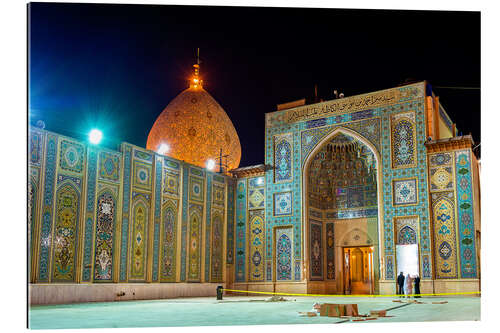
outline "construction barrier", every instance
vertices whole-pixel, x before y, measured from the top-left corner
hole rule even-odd
[[[481,291],[464,292],[454,293],[438,293],[424,294],[392,295],[333,295],[311,294],[290,293],[268,292],[251,291],[245,290],[223,289],[223,291],[243,293],[261,294],[268,295],[293,296],[321,297],[400,297],[405,296],[403,297],[409,296],[413,297],[418,296],[439,296],[460,295],[464,295],[481,294]]]

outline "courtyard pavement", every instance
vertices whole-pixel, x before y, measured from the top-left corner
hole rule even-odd
[[[57,305],[30,306],[29,323],[31,329],[113,328],[136,327],[167,327],[200,326],[304,324],[333,324],[342,321],[341,325],[349,324],[343,318],[325,317],[300,317],[298,312],[311,311],[314,303],[357,303],[360,314],[368,314],[370,310],[383,310],[403,305],[392,301],[398,298],[373,297],[284,297],[288,301],[274,302],[265,302],[270,296],[224,296],[224,300],[218,301],[213,297],[186,298],[155,300],[88,303]],[[411,304],[388,311],[388,317],[370,321],[353,322],[352,324],[400,322],[444,321],[480,321],[480,297],[471,296],[463,297],[456,297],[423,297],[418,300],[426,304]],[[446,300],[447,304],[433,304],[431,303]]]

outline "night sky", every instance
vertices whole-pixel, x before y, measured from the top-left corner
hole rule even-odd
[[[171,100],[186,88],[196,59],[196,48],[200,47],[201,73],[205,88],[220,104],[233,122],[240,139],[242,150],[241,167],[264,163],[265,113],[276,111],[276,104],[313,97],[315,83],[319,88],[319,97],[331,100],[334,88],[348,96],[394,87],[408,79],[429,81],[444,107],[462,134],[472,134],[476,144],[480,143],[480,90],[438,88],[443,87],[480,88],[480,12],[444,12],[360,10],[178,6],[158,5],[46,4],[33,2],[29,7],[29,122],[34,125],[40,119],[44,121],[48,130],[83,140],[91,128],[96,127],[104,131],[103,145],[115,150],[123,140],[145,148],[148,133],[157,117]]]

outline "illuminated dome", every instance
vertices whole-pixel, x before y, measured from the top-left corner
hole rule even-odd
[[[210,164],[219,157],[221,147],[223,155],[229,155],[223,161],[229,170],[238,167],[241,159],[241,147],[237,133],[230,119],[223,109],[211,95],[203,89],[202,82],[198,76],[199,65],[195,65],[195,76],[190,82],[190,87],[182,92],[170,102],[156,120],[148,136],[147,148],[201,167],[207,167],[207,162],[211,160]]]

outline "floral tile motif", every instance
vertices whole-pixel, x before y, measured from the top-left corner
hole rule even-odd
[[[453,183],[452,166],[447,167],[431,168],[430,171],[430,183],[431,187],[430,190],[433,191],[449,190],[453,190]]]
[[[413,179],[393,180],[393,205],[408,205],[417,204],[418,200],[417,199],[417,182],[416,178],[411,178]]]
[[[368,140],[380,151],[380,131],[381,121],[379,117],[354,122],[350,122],[342,117],[341,118],[343,119],[333,122],[337,124],[333,126],[309,129],[301,132],[301,163],[303,164],[310,151],[312,151],[319,141],[340,126],[350,129],[360,134]]]
[[[57,246],[54,246],[52,257],[52,282],[74,282],[76,275],[76,249],[79,235],[78,230],[80,202],[80,194],[72,179],[77,179],[72,177],[67,177],[66,179],[62,178],[61,184],[56,191],[56,204],[54,228],[54,236],[57,241]]]
[[[311,267],[310,272],[310,280],[323,280],[323,254],[322,237],[323,239],[322,230],[322,222],[310,219],[310,233],[309,231],[310,238],[310,263]]]
[[[212,214],[216,210],[212,209],[213,203],[212,199],[214,190],[212,185],[213,181],[213,175],[208,174],[206,180],[207,184],[206,189],[206,203],[203,208],[205,211],[205,243],[204,241],[205,253],[204,257],[205,263],[204,272],[206,281],[210,280],[210,257],[211,253],[210,248],[211,244],[210,239],[212,239],[210,230],[212,226],[213,219]],[[203,261],[203,256],[201,260]]]
[[[326,278],[330,280],[335,279],[335,246],[334,241],[335,237],[334,232],[334,223],[327,223],[326,226],[326,246],[325,244],[326,250]]]
[[[161,231],[160,263],[160,282],[175,282],[176,272],[177,267],[176,256],[177,234],[177,209],[178,203],[176,200],[168,199],[164,205],[163,212]]]
[[[418,225],[419,221],[417,216],[411,216],[409,217],[395,217],[394,220],[396,234],[395,236],[396,244],[401,245],[416,244],[418,243],[417,236]]]
[[[394,279],[394,259],[393,261],[394,256],[393,255],[390,255],[386,256],[386,279]]]
[[[295,275],[294,277],[295,281],[300,281],[301,279],[301,261],[299,260],[295,260],[295,266],[294,271],[295,269]]]
[[[416,133],[415,112],[411,112],[395,114],[391,118],[391,141],[392,163],[393,168],[403,168],[416,166],[417,161],[416,138]]]
[[[199,178],[190,176],[189,179],[189,196],[190,200],[194,200],[202,202],[204,199],[204,192],[203,188],[204,188],[203,180]]]
[[[474,227],[474,213],[473,209],[474,203],[472,183],[470,150],[455,151],[455,161],[457,198],[458,226],[459,236],[460,274],[462,278],[476,278],[477,274],[476,253]]]
[[[133,186],[139,187],[145,189],[150,189],[151,187],[152,182],[151,177],[151,166],[147,164],[136,161],[134,161],[133,164]]]
[[[422,255],[422,263],[423,279],[428,278],[428,279],[432,278],[430,265],[431,267],[431,262],[430,255],[426,254],[424,255]]]
[[[130,240],[132,244],[130,244],[129,275],[128,274],[129,281],[138,281],[142,282],[146,280],[147,251],[149,219],[150,197],[142,194],[133,192],[132,194],[131,223],[130,227],[131,231]]]
[[[186,277],[187,261],[186,259],[187,255],[187,240],[188,218],[188,195],[189,183],[188,178],[189,168],[185,163],[182,167],[182,205],[181,203],[182,217],[180,222],[181,224],[181,243],[180,249],[181,253],[180,272],[180,281],[186,281]]]
[[[240,282],[245,281],[246,273],[245,266],[245,262],[246,232],[247,223],[246,218],[246,213],[247,183],[246,179],[241,179],[237,181],[236,194],[236,216],[235,239],[235,281]]]
[[[309,130],[303,131],[301,134],[301,163],[304,163],[305,160],[310,151],[312,151],[321,139],[334,130],[334,126],[328,127],[316,128]]]
[[[85,149],[83,145],[65,140],[62,140],[60,148],[60,165],[61,169],[68,171],[76,172],[78,173],[82,172],[83,168],[84,152]]]
[[[276,245],[275,249],[276,261],[276,280],[281,281],[292,280],[292,249],[293,231],[292,227],[275,228],[275,240]]]
[[[265,201],[264,188],[261,188],[253,190],[249,190],[249,197],[248,195],[249,203],[249,209],[257,209],[264,208]]]
[[[119,180],[120,166],[120,157],[116,155],[110,153],[104,152],[99,152],[99,178],[101,179],[115,181],[115,182]]]
[[[223,244],[224,212],[223,210],[213,209],[212,213],[211,240],[212,238],[211,247],[211,253],[210,282],[223,282],[223,269],[224,265],[223,254]]]
[[[285,135],[283,136],[277,136],[275,139],[275,149],[274,153],[275,155],[274,160],[275,168],[275,179],[274,179],[276,183],[288,181],[292,180],[292,157],[293,151],[292,135]]]
[[[95,248],[94,277],[94,281],[111,281],[113,270],[112,260],[114,248],[113,245],[114,241],[115,225],[115,218],[116,214],[115,210],[116,204],[116,200],[110,192],[106,191],[99,196],[97,206],[96,232],[95,235]]]
[[[458,278],[458,266],[456,236],[456,225],[455,208],[454,195],[452,191],[446,192],[432,193],[432,205],[434,224],[434,247],[436,255],[434,259],[435,261],[436,279]]]
[[[436,154],[430,155],[429,160],[431,166],[436,166],[449,165],[452,161],[452,155],[449,153],[440,153]]]
[[[228,182],[227,216],[227,231],[226,262],[229,264],[233,264],[234,252],[234,220],[235,200],[235,190],[234,181],[231,179],[229,179]]]
[[[176,173],[168,171],[164,168],[164,186],[163,191],[166,195],[166,193],[174,195],[178,195],[179,193],[179,175]]]
[[[265,274],[264,261],[265,240],[264,225],[264,209],[259,210],[253,210],[249,212],[249,227],[248,240],[249,256],[248,260],[249,278],[250,281],[264,281]]]
[[[202,238],[202,216],[203,206],[196,204],[189,204],[189,227],[187,247],[188,251],[188,255],[186,259],[188,260],[187,269],[188,267],[187,278],[187,282],[200,282],[201,278],[201,266],[202,252],[201,254],[202,244],[201,242]]]
[[[274,196],[274,215],[277,216],[282,216],[291,215],[292,213],[292,192],[282,192],[280,193],[275,193]]]

